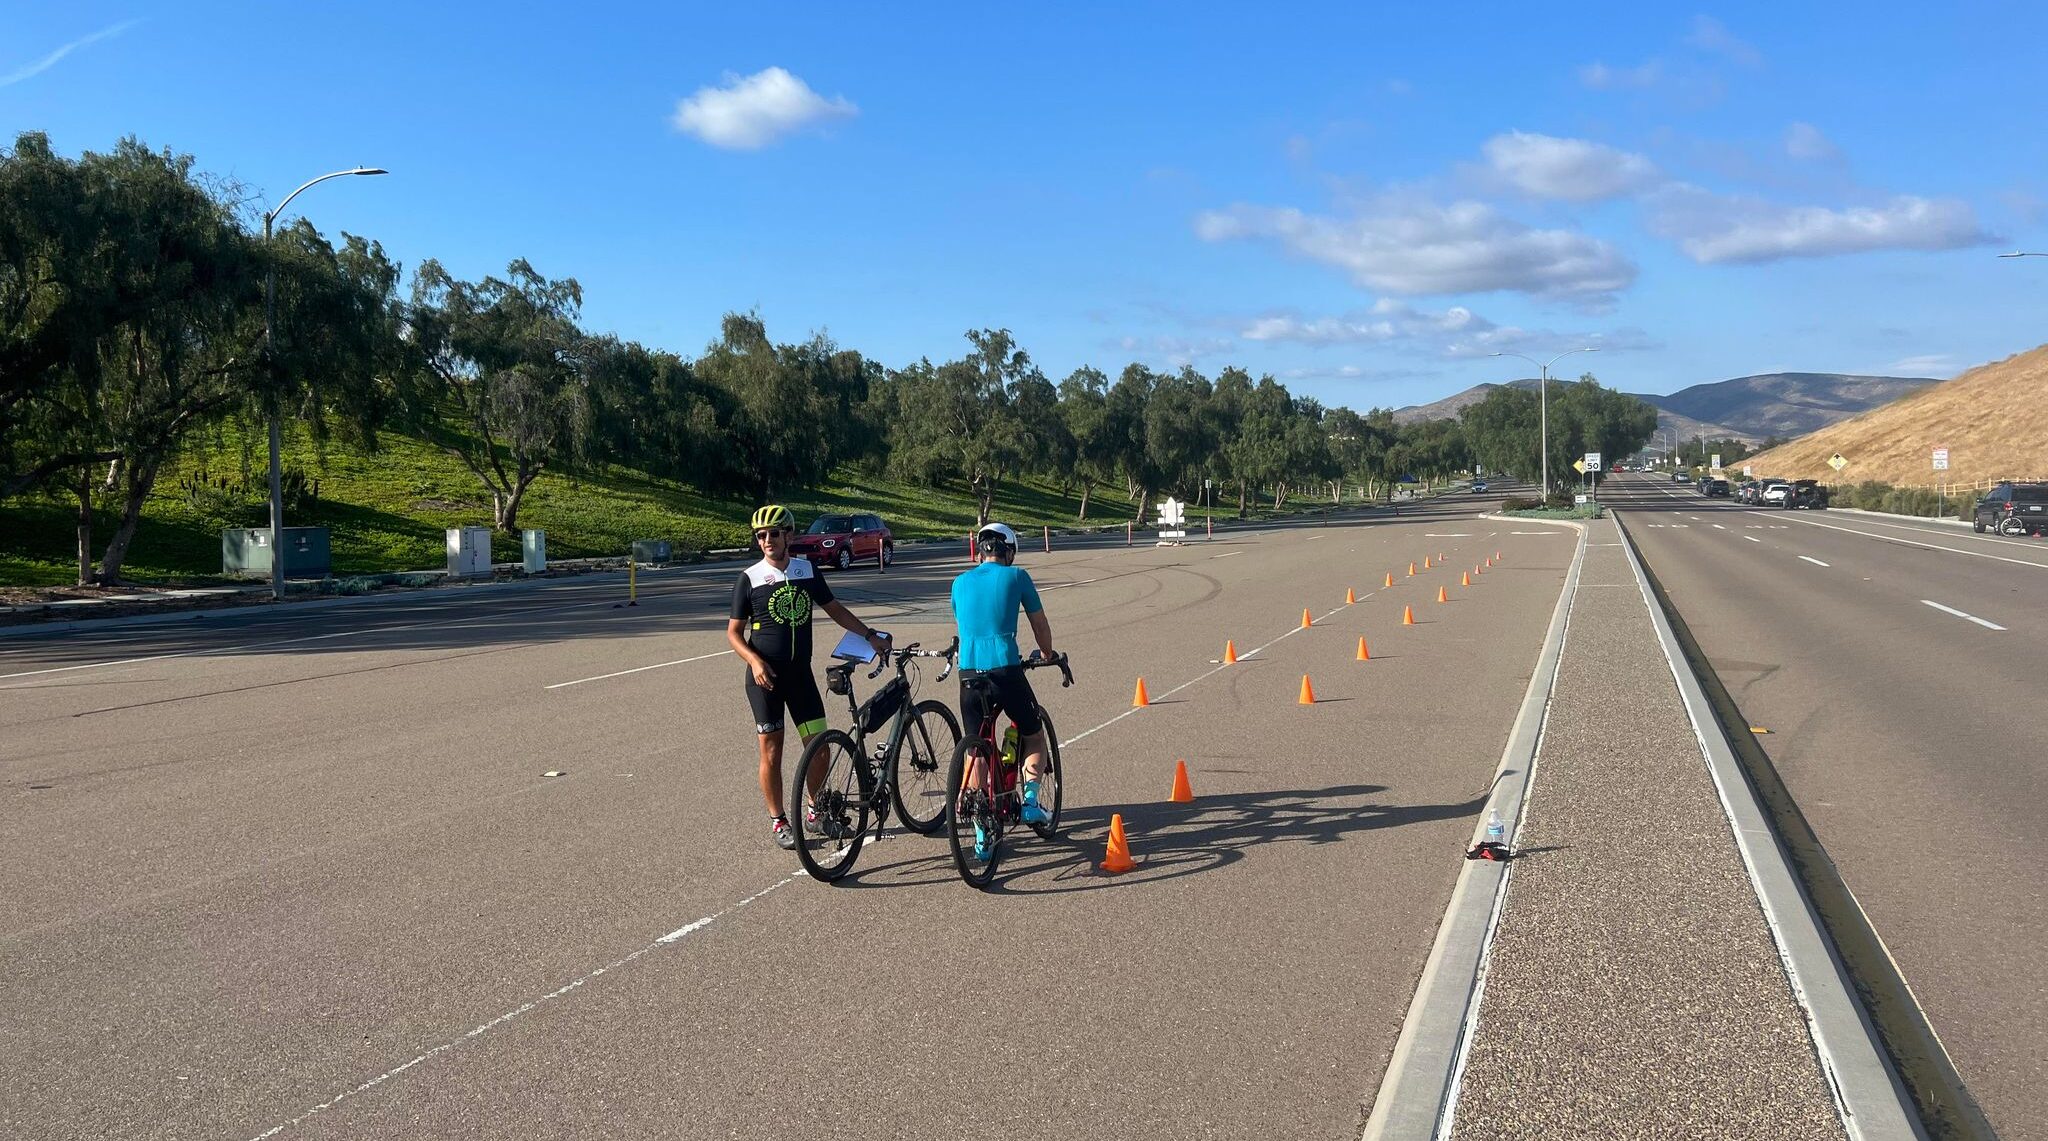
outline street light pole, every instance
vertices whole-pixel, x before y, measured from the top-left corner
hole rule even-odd
[[[1558,354],[1548,362],[1539,362],[1532,358],[1519,353],[1507,352],[1496,352],[1491,355],[1498,357],[1516,357],[1539,365],[1540,419],[1540,440],[1543,496],[1547,498],[1551,489],[1548,479],[1547,417],[1547,380],[1549,367],[1564,357],[1578,353],[1588,353],[1600,351],[1597,347],[1581,347]]]
[[[272,331],[274,318],[275,266],[270,247],[274,221],[298,194],[320,182],[337,177],[387,174],[385,169],[358,167],[326,174],[302,184],[274,208],[264,214],[264,249],[266,257],[265,307],[263,350],[268,418],[271,580],[273,600],[284,596],[282,532],[283,528],[283,509],[281,489],[281,408],[272,350]]]

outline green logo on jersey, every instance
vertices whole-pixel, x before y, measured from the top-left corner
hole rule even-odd
[[[811,619],[812,599],[808,592],[797,587],[794,582],[785,581],[770,594],[767,605],[769,617],[773,620],[791,628],[807,625]]]

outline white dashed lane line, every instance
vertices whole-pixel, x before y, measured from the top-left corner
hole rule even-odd
[[[1745,535],[1744,538],[1749,541],[1761,544],[1762,540],[1755,537]]]
[[[1943,612],[1966,620],[1994,631],[2006,631],[2007,628],[1987,620],[1931,600],[1922,599],[1923,604]]]
[[[1804,555],[1798,555],[1800,559],[1821,567],[1829,567],[1829,564],[1818,559]]]

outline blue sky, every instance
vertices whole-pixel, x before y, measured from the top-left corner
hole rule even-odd
[[[1007,326],[1054,380],[1080,365],[1243,366],[1334,404],[1398,407],[1532,371],[1494,350],[1539,356],[1599,344],[1586,364],[1607,384],[1645,393],[1779,369],[1942,376],[2047,341],[2048,259],[1995,260],[2002,249],[2048,249],[2043,87],[2016,46],[2048,40],[2048,8],[2027,4],[1861,5],[1852,17],[1806,5],[1411,5],[1033,5],[1004,12],[973,5],[276,5],[0,4],[0,131],[44,130],[63,153],[105,149],[126,134],[185,153],[269,203],[313,175],[358,164],[389,167],[392,177],[324,183],[292,203],[324,230],[374,236],[410,268],[429,256],[472,278],[519,258],[584,285],[586,325],[696,356],[728,309],[758,309],[778,340],[821,331],[890,365],[959,355],[967,328]]]

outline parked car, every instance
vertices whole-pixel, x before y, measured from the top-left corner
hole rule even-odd
[[[1672,475],[1672,482],[1681,484],[1688,481],[1688,475],[1682,470],[1675,470]]]
[[[1731,493],[1731,487],[1729,481],[1717,478],[1706,482],[1705,494],[1710,497],[1728,497]]]
[[[1747,504],[1754,504],[1761,489],[1760,483],[1755,480],[1746,480],[1736,487],[1733,496],[1736,502]]]
[[[792,555],[804,557],[820,568],[847,569],[857,560],[876,559],[883,567],[893,563],[893,537],[887,525],[875,514],[854,513],[820,515],[805,533],[794,538],[789,545]]]
[[[1788,510],[1797,508],[1826,509],[1828,505],[1828,491],[1815,480],[1803,479],[1791,482],[1781,507]]]
[[[1764,479],[1756,501],[1760,506],[1773,507],[1782,507],[1791,487],[1790,482],[1780,479]]]
[[[2006,482],[1995,485],[1976,505],[1973,515],[1973,529],[1980,534],[1988,529],[2008,533],[2024,533],[2038,535],[2048,532],[2048,484]]]

